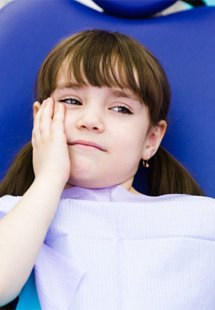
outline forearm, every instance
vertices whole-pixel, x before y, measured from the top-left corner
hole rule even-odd
[[[46,235],[49,226],[57,209],[61,193],[70,175],[70,160],[68,151],[67,140],[64,130],[64,126],[65,110],[63,104],[59,103],[55,105],[53,98],[49,98],[41,104],[37,102],[34,105],[34,124],[32,136],[33,156],[33,164],[35,176],[35,181],[12,211],[0,221],[0,305],[7,303],[18,295],[21,289],[29,276],[34,265],[38,253]]]
[[[35,262],[37,255],[44,240],[46,234],[57,208],[62,190],[63,190],[63,184],[60,184],[58,180],[48,180],[40,178],[41,179],[36,179],[32,185],[12,211],[0,221],[0,301],[0,305],[10,301],[18,295],[25,282],[30,274]]]

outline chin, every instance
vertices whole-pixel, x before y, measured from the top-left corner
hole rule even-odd
[[[98,179],[95,180],[91,179],[84,179],[70,178],[68,184],[72,186],[76,186],[86,188],[103,188],[112,186],[114,185],[110,182],[104,182],[104,180],[98,181]]]

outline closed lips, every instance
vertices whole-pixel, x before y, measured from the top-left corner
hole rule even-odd
[[[91,141],[90,141],[76,140],[78,141],[74,141],[70,143],[67,144],[72,145],[81,145],[95,148],[102,151],[106,151],[105,149],[96,143],[95,143]]]

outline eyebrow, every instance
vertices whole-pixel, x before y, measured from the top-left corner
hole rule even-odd
[[[112,94],[114,97],[121,98],[125,98],[139,100],[138,96],[132,92],[131,94],[131,92],[127,92],[122,90],[113,90]]]
[[[72,82],[68,82],[61,84],[57,85],[56,89],[61,89],[59,90],[66,89],[72,89],[70,88],[75,89],[80,89],[82,86],[79,84]]]

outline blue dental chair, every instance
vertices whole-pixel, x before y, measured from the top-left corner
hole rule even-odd
[[[172,100],[169,118],[169,128],[162,145],[173,154],[191,173],[208,196],[215,197],[215,166],[214,162],[215,144],[215,7],[201,6],[184,11],[165,15],[156,15],[161,11],[174,4],[177,0],[135,0],[131,1],[109,0],[95,0],[94,2],[103,8],[104,12],[97,11],[73,0],[52,0],[48,1],[32,0],[15,0],[0,10],[0,179],[3,177],[16,153],[21,147],[31,139],[32,121],[32,103],[34,99],[33,91],[35,78],[41,63],[51,48],[63,38],[78,31],[90,28],[108,29],[125,33],[135,38],[151,50],[157,57],[167,73],[172,91]],[[16,309],[21,310],[36,310],[40,309],[34,281],[34,274],[32,273],[21,294]],[[141,191],[141,177],[136,177],[136,188]]]

